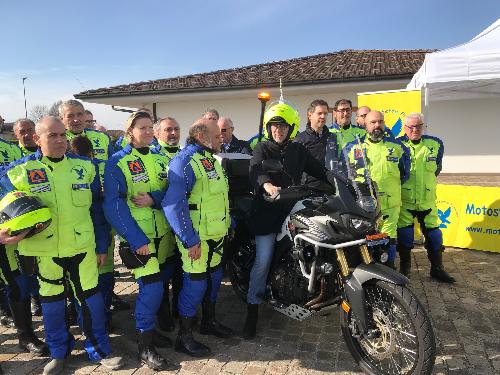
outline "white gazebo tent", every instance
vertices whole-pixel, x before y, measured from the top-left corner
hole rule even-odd
[[[443,173],[500,173],[500,18],[495,23],[467,43],[449,49],[427,54],[422,66],[409,83],[407,89],[422,89],[424,109],[429,134],[442,138],[445,145],[445,155],[443,163]]]

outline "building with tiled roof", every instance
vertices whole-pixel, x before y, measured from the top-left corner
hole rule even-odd
[[[432,50],[343,50],[343,51],[215,71],[89,90],[76,94],[75,98],[88,102],[135,108],[144,107],[150,108],[158,117],[169,116],[177,118],[185,135],[189,125],[208,107],[218,109],[221,114],[232,118],[236,128],[235,133],[238,137],[247,138],[256,133],[259,119],[260,104],[256,97],[258,92],[264,89],[270,92],[274,99],[279,98],[279,83],[281,78],[284,89],[285,98],[297,106],[302,117],[300,122],[305,125],[307,105],[316,98],[322,98],[333,104],[337,99],[345,97],[356,102],[356,93],[361,92],[399,89],[403,89],[422,64],[426,53]]]

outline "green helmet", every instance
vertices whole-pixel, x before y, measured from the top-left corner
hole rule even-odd
[[[264,113],[264,138],[271,139],[269,126],[274,123],[284,123],[288,124],[291,128],[288,135],[288,139],[291,140],[297,135],[300,125],[300,120],[298,112],[295,108],[292,103],[282,100],[275,102],[271,103]]]
[[[42,204],[36,196],[29,192],[17,191],[11,191],[0,200],[0,229],[9,228],[9,235],[14,236],[28,229],[29,231],[25,238],[27,238],[39,233],[48,227],[51,221],[51,214],[49,208]]]

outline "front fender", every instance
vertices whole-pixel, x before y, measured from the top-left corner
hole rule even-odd
[[[409,279],[389,267],[376,263],[372,263],[370,264],[360,264],[346,280],[345,285],[345,291],[347,299],[353,313],[359,320],[358,322],[359,328],[363,334],[367,329],[367,319],[365,305],[365,293],[363,288],[363,284],[371,280],[379,280],[398,285],[406,285],[409,281]]]

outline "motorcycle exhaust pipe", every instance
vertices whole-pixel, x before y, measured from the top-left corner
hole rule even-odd
[[[338,305],[341,299],[341,297],[336,297],[329,300],[319,303],[316,304],[309,307],[310,310],[314,310],[317,311],[329,306],[336,305]]]
[[[305,304],[304,307],[306,308],[310,308],[310,306],[312,306],[322,301],[324,298],[326,291],[326,282],[324,277],[321,278],[320,288],[320,292],[318,296]]]

